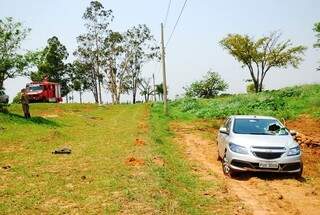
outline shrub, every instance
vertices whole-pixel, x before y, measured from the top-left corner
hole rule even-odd
[[[287,88],[279,90],[266,91],[258,94],[243,94],[224,97],[218,97],[214,99],[205,100],[203,99],[184,99],[171,103],[171,107],[175,112],[177,116],[179,116],[178,112],[184,113],[184,118],[187,113],[199,118],[224,118],[231,115],[268,115],[286,119],[295,117],[302,113],[306,113],[311,111],[318,117],[320,110],[320,85],[306,85],[306,86]]]
[[[218,73],[211,71],[209,71],[203,78],[203,80],[193,82],[191,85],[185,88],[186,92],[186,96],[190,97],[203,98],[212,98],[218,95],[220,91],[224,91],[228,88],[228,84],[222,79]]]
[[[21,98],[20,100],[21,96],[21,92],[18,92],[17,94],[13,99],[12,103],[20,104],[21,102]]]

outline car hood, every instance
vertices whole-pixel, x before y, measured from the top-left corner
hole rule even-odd
[[[260,146],[267,147],[284,147],[289,148],[294,147],[298,145],[293,139],[292,136],[288,135],[246,135],[234,134],[229,141],[235,144],[243,146],[249,148],[253,146],[257,146],[262,147]]]

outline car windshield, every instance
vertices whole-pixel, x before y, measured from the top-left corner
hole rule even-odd
[[[29,92],[39,91],[43,89],[41,85],[32,85],[34,86],[29,86],[28,89]]]
[[[287,129],[280,124],[278,120],[272,119],[257,119],[253,118],[255,119],[235,119],[234,121],[233,132],[239,134],[245,134],[264,135],[288,135]]]

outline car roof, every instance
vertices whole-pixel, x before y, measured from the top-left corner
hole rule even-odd
[[[269,116],[252,115],[251,115],[234,115],[230,116],[230,118],[239,119],[276,119],[276,118]]]

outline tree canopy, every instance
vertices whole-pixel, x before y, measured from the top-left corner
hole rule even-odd
[[[9,78],[13,78],[20,74],[22,74],[23,70],[28,64],[27,60],[26,60],[25,56],[19,53],[21,45],[23,41],[27,36],[31,29],[25,27],[19,22],[14,21],[13,17],[8,17],[0,20],[0,90],[4,88],[4,81]]]
[[[314,29],[313,30],[315,31],[316,35],[316,43],[314,44],[314,48],[320,48],[320,22],[319,22],[314,25]],[[319,66],[317,70],[320,70],[320,68]]]
[[[62,96],[67,95],[70,90],[68,86],[69,78],[67,70],[68,68],[65,61],[69,55],[66,48],[59,40],[56,36],[48,39],[46,47],[42,50],[37,53],[38,56],[34,58],[34,63],[37,67],[37,71],[30,72],[30,77],[32,81],[43,81],[46,77],[50,81],[60,83],[61,85],[61,92]]]
[[[219,74],[211,70],[207,72],[207,73],[203,78],[202,80],[193,82],[189,87],[184,88],[186,92],[186,96],[190,97],[205,98],[212,98],[218,95],[220,91],[224,91],[228,88],[228,84],[221,78]]]
[[[290,65],[297,69],[302,60],[301,54],[302,56],[307,47],[301,46],[293,46],[290,40],[284,41],[280,41],[281,33],[275,32],[267,36],[260,38],[256,40],[246,35],[234,34],[230,34],[219,42],[222,46],[222,47],[229,51],[230,54],[245,67],[249,70],[251,77],[255,87],[255,92],[261,92],[263,88],[263,82],[268,71],[273,68],[286,68]]]
[[[149,28],[145,25],[138,25],[129,29],[123,33],[117,32],[111,32],[105,41],[105,46],[107,59],[107,67],[105,71],[108,79],[107,85],[109,90],[111,93],[113,103],[120,103],[120,95],[123,93],[128,93],[131,89],[133,98],[133,103],[135,103],[136,99],[137,90],[142,83],[141,80],[141,69],[145,63],[153,59],[157,58],[159,49],[155,42],[154,38]]]
[[[83,17],[87,31],[83,34],[77,37],[78,46],[77,50],[75,54],[78,58],[78,60],[85,64],[91,64],[92,68],[88,72],[93,73],[89,76],[93,79],[91,80],[93,92],[95,99],[96,103],[102,103],[102,95],[101,90],[103,79],[103,74],[102,72],[105,66],[106,58],[104,48],[104,44],[105,40],[111,32],[109,28],[110,24],[113,20],[112,10],[106,10],[100,1],[91,1],[89,6],[86,9],[83,15]]]

